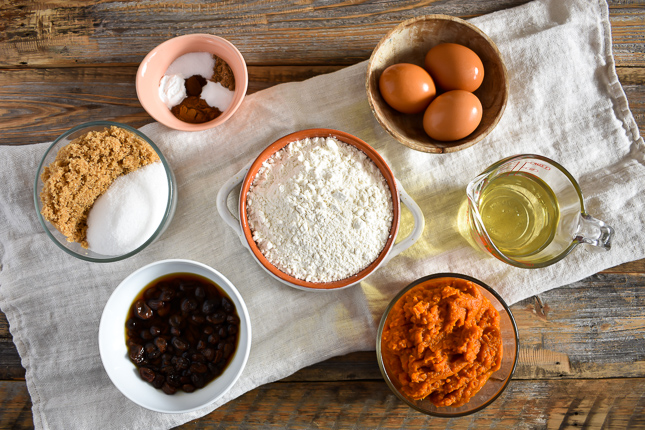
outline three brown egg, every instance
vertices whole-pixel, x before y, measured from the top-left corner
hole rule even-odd
[[[432,138],[440,141],[456,141],[469,135],[478,127],[482,117],[482,104],[473,92],[483,83],[484,71],[482,61],[474,51],[462,45],[451,43],[442,43],[429,50],[425,57],[425,68],[409,63],[401,63],[390,66],[384,70],[379,79],[379,90],[386,103],[395,110],[407,114],[413,114],[425,111],[423,118],[424,131]],[[438,96],[438,90],[445,91]]]

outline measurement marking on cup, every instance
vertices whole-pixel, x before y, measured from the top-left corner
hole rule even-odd
[[[518,163],[510,170],[513,171],[519,171],[523,170],[527,163],[525,161],[520,168],[516,170],[515,168],[520,164],[520,162],[516,162]]]

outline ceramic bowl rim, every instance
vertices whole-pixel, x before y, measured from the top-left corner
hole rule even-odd
[[[229,119],[238,109],[241,105],[246,95],[248,88],[248,70],[245,59],[237,47],[230,41],[222,37],[213,34],[205,33],[194,33],[177,36],[166,40],[150,50],[141,62],[136,72],[135,87],[138,99],[144,109],[153,119],[170,128],[181,131],[201,131],[210,129],[219,126]],[[150,106],[145,97],[141,97],[142,91],[141,89],[142,81],[141,73],[150,61],[159,51],[183,40],[190,40],[193,39],[210,39],[226,45],[234,52],[236,60],[238,60],[242,66],[243,70],[243,75],[240,80],[235,75],[235,95],[241,94],[238,100],[227,109],[220,115],[212,120],[203,123],[195,124],[184,122],[178,119],[175,121],[171,119],[170,123],[152,113],[148,108]]]
[[[277,139],[263,150],[252,163],[242,183],[238,207],[239,218],[242,231],[247,245],[254,257],[263,268],[283,282],[296,288],[312,291],[331,291],[345,288],[354,285],[374,272],[384,260],[392,248],[398,232],[400,221],[400,200],[396,180],[389,166],[378,152],[368,144],[352,134],[335,129],[321,128],[314,128],[296,131]],[[379,169],[383,175],[387,183],[391,194],[393,207],[393,219],[388,240],[377,258],[368,266],[356,274],[338,281],[326,282],[310,282],[295,278],[281,271],[267,260],[261,252],[252,237],[246,206],[246,197],[251,184],[263,162],[291,142],[308,138],[332,136],[343,142],[351,145],[363,152]]]
[[[98,333],[98,349],[103,368],[110,380],[120,393],[134,403],[142,407],[153,411],[170,414],[185,413],[201,409],[219,400],[236,384],[244,370],[249,359],[252,342],[252,328],[251,321],[247,306],[240,292],[230,280],[217,270],[201,262],[185,259],[166,259],[156,261],[139,268],[127,275],[111,293],[102,311]],[[235,296],[241,306],[236,309],[241,320],[245,322],[246,329],[245,344],[239,343],[235,353],[243,354],[239,368],[235,369],[235,373],[230,383],[222,390],[211,396],[208,401],[192,407],[179,410],[169,410],[152,407],[140,401],[137,396],[133,396],[130,392],[122,390],[121,384],[114,379],[112,372],[105,363],[108,359],[108,354],[105,350],[105,332],[109,317],[106,313],[117,299],[116,295],[122,289],[126,288],[129,281],[146,271],[154,270],[155,266],[171,265],[172,264],[196,267],[222,280],[222,285],[209,277],[206,277],[215,283],[230,296]],[[157,276],[147,283],[136,289],[137,293],[131,297],[132,301],[148,284],[161,276]],[[194,273],[188,270],[167,272],[169,273]],[[124,361],[130,367],[134,368],[134,364],[124,357]],[[208,384],[200,390],[207,390]],[[188,396],[193,393],[181,393]],[[125,325],[123,338],[125,342]]]

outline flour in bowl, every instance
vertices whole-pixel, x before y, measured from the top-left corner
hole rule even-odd
[[[355,147],[331,137],[315,137],[291,142],[263,163],[253,181],[247,196],[247,214],[254,241],[267,260],[282,271],[296,278],[310,282],[331,282],[347,278],[363,270],[379,256],[389,237],[393,219],[393,205],[391,192],[384,177],[376,165],[361,151]]]

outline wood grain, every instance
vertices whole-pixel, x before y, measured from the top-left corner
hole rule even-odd
[[[117,64],[138,64],[149,50],[167,39],[179,35],[200,32],[212,33],[228,39],[238,47],[250,65],[289,65],[352,64],[368,58],[375,45],[390,28],[404,20],[419,15],[439,13],[468,18],[523,4],[529,0],[506,0],[470,1],[454,0],[398,1],[394,0],[360,2],[337,0],[286,2],[281,0],[249,2],[194,2],[190,1],[142,2],[111,1],[94,4],[88,1],[70,2],[22,0],[0,10],[0,67],[70,67],[78,65]],[[615,59],[620,66],[645,67],[644,43],[642,36],[645,25],[645,13],[637,1],[610,0]]]
[[[489,407],[473,415],[451,419],[433,418],[414,411],[396,398],[382,381],[360,381],[349,384],[341,381],[300,383],[294,382],[279,382],[265,385],[249,392],[200,419],[177,427],[183,430],[245,428],[410,429],[442,428],[451,429],[493,428],[528,429],[575,429],[579,428],[630,429],[645,429],[645,378],[564,381],[560,380],[534,381],[512,381],[506,391]],[[0,396],[4,401],[3,414],[0,418],[0,429],[27,429],[33,427],[28,394],[25,386],[15,382],[0,382]]]
[[[436,428],[457,429],[482,428],[525,428],[529,429],[550,428],[599,428],[603,426],[610,429],[641,428],[645,425],[645,381],[641,379],[623,380],[607,380],[555,381],[512,381],[505,393],[486,409],[470,416],[452,419],[433,418],[414,411],[398,400],[382,382],[362,382],[346,384],[336,382],[300,384],[294,383],[277,383],[258,388],[231,402],[198,421],[182,425],[181,429],[224,429],[230,426],[274,426],[281,428],[416,429]],[[329,404],[342,406],[327,408]]]
[[[29,394],[25,384],[18,382],[14,382],[0,381],[0,404],[2,413],[0,413],[0,429],[33,429],[33,420],[31,412],[31,402]]]
[[[441,13],[468,18],[526,3],[530,0],[317,0],[262,0],[251,2],[178,0],[161,2],[30,0],[10,0],[0,3],[0,144],[27,144],[50,141],[71,127],[90,120],[109,119],[139,127],[152,121],[137,101],[133,79],[139,62],[151,48],[173,36],[204,31],[222,36],[239,46],[249,65],[249,94],[285,82],[299,81],[367,59],[382,36],[399,22],[421,14]],[[254,428],[343,428],[366,429],[466,428],[573,429],[578,428],[645,429],[645,259],[614,267],[577,283],[532,297],[512,306],[520,330],[521,346],[517,370],[507,391],[491,407],[475,415],[451,420],[429,418],[406,407],[391,394],[382,380],[373,351],[358,352],[334,358],[299,371],[285,380],[259,387],[200,420],[184,425],[181,429]],[[614,55],[619,77],[642,135],[645,131],[645,5],[642,0],[609,0]],[[4,315],[0,311],[0,429],[33,429],[30,398],[24,380],[24,372]]]
[[[511,308],[519,328],[520,340],[520,354],[514,379],[525,379],[645,377],[645,320],[643,312],[645,308],[645,276],[641,274],[604,273],[592,276],[582,281],[543,293],[515,304]],[[333,381],[382,380],[377,364],[374,351],[367,351],[333,358],[301,370],[286,379],[288,381]],[[0,315],[0,379],[11,380],[24,379],[24,374],[18,354],[10,340],[6,319]]]
[[[630,262],[622,264],[606,270],[602,273],[645,273],[645,259]]]
[[[0,72],[0,145],[13,144],[28,144],[51,141],[70,128],[84,122],[103,119],[116,121],[139,127],[153,121],[141,106],[137,98],[134,84],[137,66],[120,66],[115,68],[101,67],[79,67],[52,69],[11,69]],[[281,83],[299,81],[318,75],[338,70],[344,66],[251,66],[249,70],[249,94]],[[636,72],[628,68],[618,68],[619,79],[629,82],[624,88],[632,111],[642,134],[645,134],[645,73]]]
[[[51,141],[68,129],[83,122],[105,119],[140,127],[154,120],[143,110],[137,98],[134,84],[137,67],[132,66],[115,68],[97,67],[82,67],[51,69],[13,69],[0,72],[0,144],[28,144]],[[280,83],[304,80],[314,76],[338,70],[342,66],[330,66],[266,67],[249,67],[249,82],[248,95]]]

